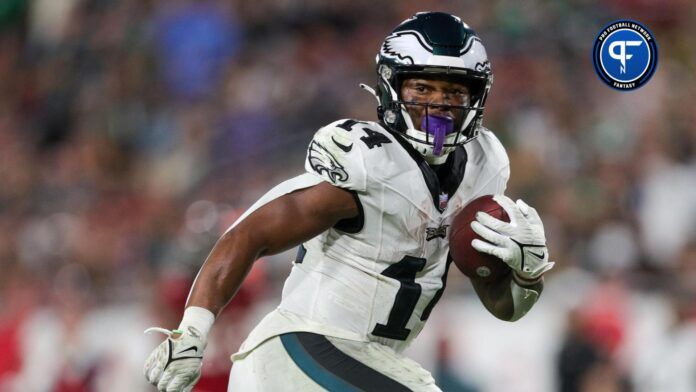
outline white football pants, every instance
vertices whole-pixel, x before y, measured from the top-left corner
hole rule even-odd
[[[311,333],[297,332],[273,337],[257,347],[245,357],[234,362],[230,374],[228,392],[338,391],[441,391],[436,385],[430,373],[415,362],[381,344],[346,340]]]

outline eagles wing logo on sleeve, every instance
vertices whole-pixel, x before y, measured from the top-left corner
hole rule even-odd
[[[347,181],[349,177],[344,168],[328,150],[320,144],[315,141],[312,141],[309,147],[308,158],[309,163],[313,170],[319,174],[326,172],[326,174],[333,183]]]

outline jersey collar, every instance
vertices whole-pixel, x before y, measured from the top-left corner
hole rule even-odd
[[[464,177],[467,160],[467,153],[464,147],[460,146],[450,153],[445,163],[441,165],[435,166],[429,165],[422,155],[397,133],[391,131],[384,124],[380,123],[380,125],[385,131],[389,132],[415,162],[422,174],[426,185],[430,193],[433,204],[438,211],[442,213],[446,207],[442,205],[440,195],[445,194],[451,200],[462,181]]]

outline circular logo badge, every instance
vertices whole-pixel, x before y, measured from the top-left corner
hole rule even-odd
[[[619,20],[609,24],[600,31],[595,40],[593,48],[593,60],[595,70],[601,80],[611,87],[618,90],[633,90],[643,86],[652,76],[656,70],[658,56],[657,45],[653,35],[647,28],[638,22],[630,20]]]
[[[476,271],[477,275],[481,277],[486,277],[490,275],[491,273],[490,269],[488,267],[484,266],[481,266],[476,269]]]

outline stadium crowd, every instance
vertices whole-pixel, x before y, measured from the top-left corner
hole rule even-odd
[[[478,32],[487,48],[495,78],[483,123],[500,137],[510,154],[512,175],[507,194],[524,199],[541,212],[556,268],[547,276],[546,291],[536,309],[517,324],[502,323],[486,313],[465,278],[453,268],[447,291],[421,338],[408,350],[435,375],[444,391],[696,391],[696,110],[696,7],[687,0],[652,2],[644,0],[485,1],[285,0],[228,1],[206,0],[5,0],[0,3],[0,379],[0,391],[149,391],[140,374],[143,360],[158,339],[141,334],[149,325],[176,326],[193,276],[217,237],[268,188],[302,171],[306,145],[318,127],[340,118],[376,119],[374,99],[357,87],[360,82],[375,84],[374,56],[388,29],[419,10],[444,10],[460,16]],[[287,253],[258,261],[240,292],[217,322],[197,391],[225,391],[230,356],[265,310],[275,306],[292,257]],[[618,92],[601,83],[594,72],[589,51],[598,30],[620,17],[644,22],[657,37],[660,58],[657,72],[647,85],[634,92]]]

